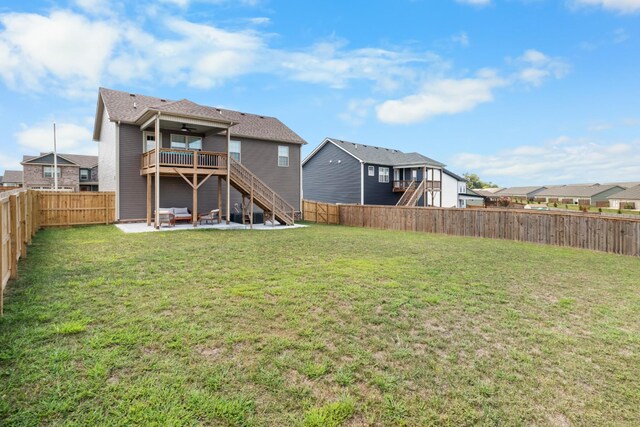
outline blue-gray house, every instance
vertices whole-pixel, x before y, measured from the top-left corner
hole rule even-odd
[[[443,206],[443,176],[444,164],[418,153],[405,153],[398,150],[355,143],[327,137],[319,146],[310,153],[302,163],[303,175],[303,195],[304,199],[333,203],[349,203],[382,205]],[[455,192],[457,200],[458,189],[456,185],[450,190]]]

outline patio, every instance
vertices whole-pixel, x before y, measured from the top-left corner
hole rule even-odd
[[[247,230],[251,229],[251,225],[231,222],[227,225],[224,221],[219,224],[199,224],[198,227],[194,227],[191,223],[183,223],[172,226],[163,225],[157,229],[152,225],[150,226],[143,222],[133,223],[125,223],[115,224],[116,227],[125,233],[135,233],[154,232],[173,231],[203,229],[232,230]],[[276,223],[276,225],[267,224],[267,225],[261,223],[259,224],[253,224],[253,230],[290,230],[290,229],[307,227],[307,225],[298,224],[287,226]]]

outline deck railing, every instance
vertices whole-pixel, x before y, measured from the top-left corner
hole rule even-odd
[[[190,168],[205,169],[226,169],[226,153],[220,152],[215,152],[192,150],[187,150],[164,148],[160,148],[160,167]],[[141,163],[142,170],[155,167],[156,163],[155,148],[142,154]]]
[[[416,189],[420,185],[421,181],[417,180],[393,180],[393,187],[394,191],[404,191],[408,189]],[[436,181],[426,180],[426,186],[427,190],[440,191],[440,182]]]

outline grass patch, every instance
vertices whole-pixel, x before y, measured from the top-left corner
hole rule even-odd
[[[110,225],[40,231],[20,267],[19,279],[10,283],[5,294],[5,316],[0,319],[0,425],[217,425],[240,426],[303,425],[636,425],[640,417],[640,264],[637,258],[516,242],[331,226],[320,226],[276,232],[203,230],[125,235]]]

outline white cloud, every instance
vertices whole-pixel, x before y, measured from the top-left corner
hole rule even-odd
[[[537,146],[521,146],[488,155],[469,153],[461,153],[454,158],[452,164],[459,169],[472,171],[487,179],[498,182],[511,182],[507,185],[530,184],[547,184],[573,182],[584,182],[627,181],[640,178],[640,171],[637,166],[640,162],[640,140],[622,143],[618,142],[609,143],[582,138],[572,138],[564,136]]]
[[[452,41],[464,47],[468,47],[470,43],[469,38],[466,32],[460,32],[460,33],[453,35],[451,38]]]
[[[98,21],[93,22],[81,15],[63,11],[53,13],[48,17],[35,14],[23,14],[13,13],[0,16],[0,22],[5,28],[0,33],[0,75],[13,89],[40,90],[50,91],[63,87],[68,96],[77,96],[90,88],[95,93],[95,87],[99,84],[102,71],[110,55],[118,36],[117,31],[104,22]]]
[[[550,57],[535,49],[531,49],[524,52],[524,54],[512,62],[521,68],[518,72],[518,79],[522,82],[534,86],[540,86],[547,79],[551,77],[558,79],[565,77],[570,70],[570,66],[565,60],[558,58]]]
[[[574,0],[573,4],[577,6],[583,6],[600,7],[604,9],[613,11],[621,13],[633,13],[640,12],[640,0]]]
[[[88,126],[83,126],[76,123],[61,122],[56,124],[56,134],[57,148],[58,152],[65,152],[77,154],[86,154],[97,155],[98,147],[96,143],[92,141],[92,132]],[[23,151],[35,154],[42,152],[46,152],[53,151],[53,123],[44,121],[33,125],[21,124],[20,129],[15,135],[19,145],[23,148]]]
[[[362,125],[369,114],[371,107],[375,104],[375,100],[371,98],[365,99],[353,99],[348,102],[347,110],[339,115],[340,119],[354,126],[358,126]]]
[[[444,114],[455,114],[470,110],[480,104],[492,101],[494,96],[493,92],[495,88],[505,85],[506,81],[501,78],[492,70],[481,70],[475,77],[462,79],[440,79],[426,83],[418,93],[396,100],[386,101],[377,107],[377,113],[378,119],[385,123],[400,124],[408,124],[422,121],[434,116]]]

